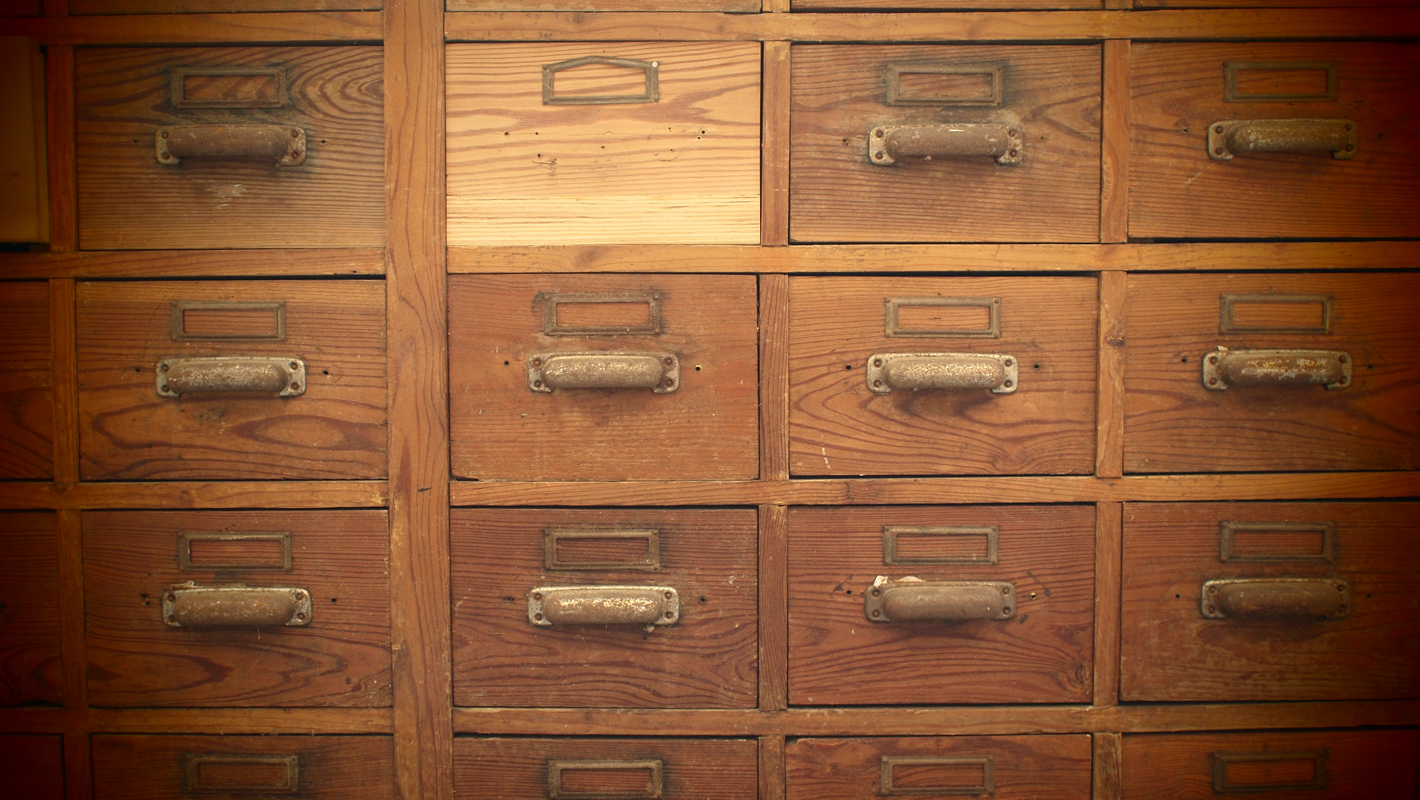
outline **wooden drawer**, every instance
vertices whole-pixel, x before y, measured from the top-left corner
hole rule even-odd
[[[84,249],[319,247],[379,247],[384,241],[382,58],[380,47],[324,47],[316,48],[84,48],[75,52],[79,238]]]
[[[701,509],[529,510],[455,509],[451,516],[455,704],[464,706],[563,707],[755,707],[757,698],[757,524],[753,510]]]
[[[1129,231],[1133,237],[1216,238],[1411,237],[1420,229],[1420,122],[1412,89],[1420,79],[1420,48],[1411,44],[1341,43],[1150,43],[1134,46],[1131,57]]]
[[[454,793],[468,800],[574,800],[578,798],[694,798],[698,800],[752,800],[758,796],[757,742],[749,740],[679,739],[459,738],[454,741]]]
[[[1414,411],[1420,404],[1420,331],[1414,324],[1415,309],[1420,303],[1420,276],[1400,274],[1268,274],[1264,275],[1131,275],[1128,279],[1128,340],[1125,374],[1125,469],[1130,472],[1170,472],[1413,469],[1420,465],[1420,422]],[[1349,369],[1350,380],[1331,389],[1308,380],[1342,378]]]
[[[391,697],[387,513],[381,510],[333,511],[83,512],[85,615],[90,701],[97,706],[389,706]]]
[[[1364,798],[1410,798],[1416,796],[1417,738],[1415,730],[1377,730],[1369,731],[1330,731],[1129,735],[1123,736],[1122,797],[1126,800],[1247,797],[1262,800],[1304,797],[1322,800],[1360,800]]]
[[[81,283],[78,288],[78,360],[81,476],[86,479],[378,478],[386,472],[386,433],[384,285],[378,281],[237,281]],[[268,384],[287,380],[280,392]]]
[[[790,279],[790,470],[796,475],[980,474],[1089,473],[1094,470],[1096,369],[1096,282],[1087,277],[933,278],[890,278],[796,277]]]
[[[1420,696],[1420,578],[1413,569],[1420,560],[1420,544],[1412,534],[1420,503],[1276,503],[1144,504],[1128,504],[1124,521],[1121,693],[1127,701],[1235,701],[1400,698]]]
[[[790,160],[791,239],[804,242],[983,242],[997,241],[1096,242],[1099,235],[1100,167],[1101,49],[1097,46],[977,46],[797,45],[792,50]],[[930,160],[908,154],[936,154]]]
[[[58,540],[55,515],[51,512],[7,512],[0,513],[0,624],[0,706],[12,706],[36,701],[58,704],[63,702],[61,664],[59,603]]]
[[[1091,743],[1089,735],[974,736],[840,739],[797,739],[786,747],[787,800],[819,800],[830,797],[842,800],[867,800],[884,796],[990,796],[996,800],[1049,798],[1087,800],[1091,797]]]
[[[757,312],[756,283],[752,276],[637,275],[580,276],[576,275],[481,276],[462,275],[449,277],[450,394],[453,473],[460,478],[526,480],[640,480],[751,479],[758,476]]]
[[[760,170],[760,46],[758,42],[626,43],[453,44],[447,47],[448,243],[455,246],[593,243],[758,243]]]
[[[176,13],[264,12],[285,11],[338,11],[381,10],[381,0],[70,0],[68,7],[70,14],[143,14]]]
[[[5,735],[0,737],[0,773],[5,776],[6,791],[13,797],[28,800],[64,800],[64,772],[62,758],[62,738],[58,736],[31,736]]]
[[[788,517],[789,621],[789,701],[795,705],[856,705],[1089,702],[1092,683],[1095,512],[1093,506],[953,506],[913,507],[790,508]]]
[[[44,283],[16,283],[0,283],[0,307],[6,312],[0,315],[0,408],[0,479],[47,479],[52,476],[53,438],[52,356],[51,352],[48,286]]]
[[[388,736],[243,736],[97,735],[92,738],[94,800],[164,800],[197,797],[245,798],[290,795],[323,800],[358,797],[370,800],[394,800],[394,740]]]

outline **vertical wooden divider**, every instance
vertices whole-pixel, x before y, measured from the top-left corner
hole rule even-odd
[[[1128,241],[1129,123],[1129,81],[1131,44],[1129,40],[1106,40],[1103,47],[1102,128],[1101,238],[1102,243],[1119,243]]]
[[[1120,676],[1120,632],[1122,577],[1122,527],[1123,505],[1117,502],[1101,502],[1096,505],[1095,596],[1094,682],[1093,705],[1097,707],[1112,707],[1118,705]]]
[[[790,43],[786,41],[765,41],[763,45],[762,78],[761,93],[762,98],[761,207],[761,245],[786,246],[789,240],[789,145]]]
[[[72,278],[50,279],[48,283],[51,350],[51,383],[53,426],[52,460],[53,480],[57,483],[76,483],[79,479],[78,442],[76,310],[75,303],[76,284]]]
[[[1121,773],[1121,735],[1117,733],[1097,733],[1092,736],[1093,746],[1093,800],[1119,800],[1122,794]]]
[[[760,442],[760,479],[767,481],[783,481],[789,479],[788,456],[788,314],[788,276],[781,274],[764,274],[759,277],[759,312]]]
[[[782,800],[785,796],[785,780],[784,776],[785,758],[785,736],[761,736],[759,740],[759,800]]]
[[[49,248],[51,252],[69,252],[77,249],[77,194],[74,91],[74,47],[52,45],[47,47],[45,84],[47,135],[46,148],[49,189],[49,217],[50,231]]]
[[[1124,400],[1123,380],[1126,354],[1126,327],[1127,317],[1126,298],[1127,274],[1121,271],[1107,271],[1099,274],[1099,292],[1098,353],[1096,476],[1104,478],[1119,478],[1123,476]]]
[[[782,506],[767,505],[759,507],[759,623],[759,648],[758,655],[759,677],[759,710],[764,711],[784,711],[787,707],[787,667],[788,645],[787,600],[787,509]]]
[[[86,730],[63,734],[63,753],[65,796],[66,800],[91,800],[92,796],[91,758],[90,735]]]
[[[396,785],[399,798],[452,798],[451,621],[450,613],[446,243],[445,234],[444,45],[442,0],[386,0],[383,11],[385,150],[387,237],[386,252],[391,590]]]

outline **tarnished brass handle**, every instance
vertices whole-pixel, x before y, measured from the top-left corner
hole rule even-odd
[[[550,392],[561,389],[649,389],[658,394],[674,393],[679,387],[679,360],[674,354],[650,352],[584,352],[580,353],[543,353],[530,356],[527,363],[527,380],[529,389],[536,392]]]
[[[896,389],[924,390],[960,390],[987,389],[996,394],[1013,394],[1018,386],[1018,361],[1010,355],[958,353],[890,353],[873,355],[868,358],[865,373],[868,388],[875,393],[886,394]]]
[[[1282,617],[1341,619],[1349,615],[1351,596],[1350,583],[1341,579],[1281,578],[1274,579],[1221,579],[1204,582],[1201,593],[1201,609],[1204,617],[1211,619],[1268,619]]]
[[[1352,372],[1352,361],[1348,353],[1340,351],[1302,350],[1233,350],[1220,346],[1216,351],[1207,354],[1202,358],[1203,385],[1210,390],[1221,391],[1233,386],[1285,385],[1299,386],[1324,385],[1327,390],[1338,390],[1350,387]]]
[[[278,166],[297,166],[304,163],[307,148],[305,131],[297,126],[271,125],[193,125],[159,129],[155,135],[156,158],[158,162],[167,165],[179,165],[184,158],[269,161]]]
[[[1213,122],[1208,129],[1208,153],[1213,160],[1230,161],[1237,155],[1246,155],[1254,153],[1295,153],[1330,152],[1334,159],[1343,160],[1354,158],[1359,149],[1359,137],[1356,124],[1352,120],[1329,119],[1283,119],[1279,120],[1234,120]]]
[[[160,397],[175,399],[189,393],[274,393],[281,397],[292,397],[302,395],[306,387],[306,368],[303,359],[286,357],[233,357],[172,358],[160,360],[156,367],[156,390]]]
[[[552,627],[558,625],[624,625],[671,626],[679,621],[680,605],[678,592],[673,587],[657,586],[555,586],[534,588],[527,594],[527,614],[530,622],[537,627]]]
[[[1015,610],[1015,588],[1011,583],[991,581],[926,581],[913,577],[894,579],[879,575],[865,594],[865,617],[871,622],[1001,620],[1011,619]]]
[[[868,134],[869,162],[882,166],[888,166],[903,158],[956,158],[993,157],[998,164],[1011,165],[1022,161],[1022,139],[1020,129],[1002,124],[980,123],[971,124],[908,126],[880,126],[872,128]]]
[[[164,624],[176,628],[260,627],[303,627],[311,623],[312,605],[309,591],[299,588],[271,588],[238,586],[220,587],[200,587],[191,582],[168,587],[163,597],[162,612]]]

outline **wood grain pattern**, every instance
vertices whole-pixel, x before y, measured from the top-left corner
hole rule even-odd
[[[757,243],[760,239],[760,47],[756,44],[659,42],[608,44],[503,44],[451,45],[448,49],[448,238],[452,245],[555,243]],[[562,105],[543,102],[543,67],[593,55],[657,63],[659,101]],[[558,71],[558,91],[566,97],[643,95],[648,80],[642,69],[588,65]]]
[[[759,739],[759,800],[784,800],[786,791],[784,779],[785,767],[785,738],[781,736],[766,736]]]
[[[65,707],[70,710],[87,709],[89,705],[84,609],[83,572],[82,515],[75,510],[61,510],[54,513],[57,542],[57,550],[59,634]],[[66,749],[77,745],[66,740]]]
[[[796,277],[790,280],[790,468],[793,475],[1087,473],[1095,469],[1096,285],[1091,278],[822,278]],[[995,395],[986,390],[873,393],[863,378],[868,359],[877,353],[964,352],[1009,355],[1019,361],[1020,387],[1015,394]],[[1000,298],[1000,338],[936,336],[885,337],[885,298]]]
[[[0,254],[0,269],[11,278],[99,278],[226,277],[282,277],[380,275],[385,271],[384,250],[375,248],[349,248],[345,249],[245,250],[86,251],[65,253]]]
[[[1095,509],[1081,506],[971,506],[957,507],[793,508],[789,510],[789,697],[791,705],[851,705],[1088,702],[1091,696],[1094,587],[1093,541]],[[929,581],[1007,581],[1016,586],[1017,610],[1009,620],[942,623],[872,623],[865,618],[864,593],[879,574],[896,579],[910,576]],[[999,526],[999,560],[995,565],[913,566],[885,564],[883,530],[885,526]]]
[[[55,429],[49,288],[41,282],[0,283],[0,307],[6,311],[0,318],[0,386],[0,479],[47,479],[53,475]]]
[[[1343,237],[1367,238],[1413,236],[1420,224],[1420,114],[1406,92],[1420,77],[1420,46],[1368,43],[1305,44],[1141,44],[1134,48],[1131,64],[1131,152],[1129,228],[1131,236],[1184,238]],[[1325,153],[1275,153],[1239,156],[1230,161],[1213,161],[1207,151],[1207,130],[1214,122],[1241,119],[1310,119],[1346,119],[1355,122],[1359,139],[1354,159],[1338,160]],[[1338,100],[1225,102],[1222,69],[1229,62],[1335,62],[1340,80]]]
[[[1108,707],[1119,703],[1119,675],[1122,529],[1123,505],[1119,503],[1098,503],[1096,508],[1095,552],[1094,661],[1095,668],[1092,704],[1097,707]]]
[[[45,112],[47,129],[45,150],[49,185],[49,247],[51,252],[75,251],[78,247],[75,130],[74,83],[74,49],[69,45],[51,45],[45,53]]]
[[[381,14],[377,12],[288,12],[233,15],[224,14],[90,16],[71,16],[50,12],[50,16],[28,19],[6,20],[6,26],[14,35],[27,36],[49,46],[161,44],[230,44],[335,42],[344,43],[379,41],[381,34]],[[68,5],[64,0],[45,0],[54,3]]]
[[[1120,800],[1122,791],[1121,782],[1121,752],[1122,736],[1117,733],[1097,733],[1092,736],[1093,752],[1093,777],[1092,796],[1093,800]]]
[[[766,275],[759,277],[759,310],[760,480],[786,480],[789,476],[789,319],[790,315],[788,281],[784,276]]]
[[[787,708],[788,627],[787,509],[781,506],[761,506],[759,510],[759,583],[760,591],[758,607],[759,641],[759,708],[765,711],[780,711]]]
[[[1128,701],[1223,701],[1405,698],[1420,694],[1420,675],[1413,667],[1420,654],[1420,579],[1412,573],[1420,553],[1420,543],[1409,533],[1420,507],[1410,503],[1178,504],[1128,504],[1124,522],[1121,697]],[[1207,619],[1199,610],[1204,582],[1219,578],[1283,578],[1346,579],[1352,588],[1350,612],[1342,619]],[[1219,527],[1226,521],[1334,523],[1337,543],[1335,561],[1263,562],[1221,561]]]
[[[78,357],[81,472],[85,480],[203,478],[376,478],[386,472],[384,287],[376,281],[333,281],[84,283],[78,288]],[[293,398],[235,393],[194,394],[171,400],[159,397],[154,386],[157,364],[163,358],[223,355],[295,357],[306,361],[306,392]],[[285,309],[285,340],[238,339],[174,341],[173,303],[180,301],[225,302],[281,302]]]
[[[390,704],[389,576],[386,514],[378,510],[306,512],[90,512],[84,513],[84,588],[90,699],[97,706],[381,706]],[[162,595],[169,587],[190,581],[201,587],[246,586],[305,588],[312,596],[311,622],[307,627],[182,629],[165,626],[162,617]],[[179,568],[177,559],[179,533],[264,532],[290,531],[291,570]]]
[[[89,14],[148,14],[244,12],[248,13],[310,11],[378,11],[381,5],[379,0],[69,0],[69,13],[78,15]]]
[[[121,509],[165,508],[178,509],[213,508],[278,508],[383,507],[389,503],[387,484],[383,481],[349,481],[333,482],[299,481],[265,482],[219,481],[212,482],[51,484],[30,482],[0,484],[0,508],[21,509],[77,509],[98,508]]]
[[[847,800],[867,800],[889,794],[932,794],[931,788],[945,789],[938,796],[986,794],[1004,800],[1050,797],[1062,800],[1085,800],[1091,796],[1091,744],[1088,736],[1058,736],[883,738],[849,739],[798,739],[786,747],[787,799],[802,800],[831,797]],[[893,792],[885,791],[880,784],[880,763],[890,757],[921,757],[967,759],[989,759],[994,777],[991,792],[964,791],[964,787],[985,781],[984,766],[938,767],[899,765],[893,769]]]
[[[618,12],[636,11],[643,12],[711,12],[754,13],[760,11],[761,5],[760,0],[447,0],[446,7],[450,12],[485,12],[495,10],[507,11]]]
[[[1129,135],[1130,109],[1129,93],[1131,42],[1127,40],[1109,40],[1103,43],[1103,82],[1101,119],[1102,137],[1101,156],[1102,160],[1100,241],[1106,243],[1125,242],[1128,238]]]
[[[53,476],[56,481],[72,483],[79,479],[79,453],[76,318],[76,284],[71,279],[50,279],[49,284],[49,333],[51,340],[51,378],[53,398],[52,418],[55,422],[52,455],[54,468]]]
[[[4,736],[0,741],[0,769],[6,777],[6,790],[13,797],[31,800],[62,800],[65,796],[62,739],[56,736]]]
[[[458,477],[486,480],[631,480],[752,478],[758,476],[758,408],[755,280],[750,276],[716,277],[653,275],[621,276],[461,276],[450,280],[450,353],[452,468]],[[680,360],[681,386],[675,393],[654,394],[648,390],[587,389],[537,393],[528,388],[528,360],[538,352],[669,351]],[[545,301],[553,294],[659,293],[662,324],[659,334],[549,336],[543,333]]]
[[[1420,333],[1413,324],[1413,313],[1420,301],[1420,275],[1327,275],[1131,276],[1128,280],[1129,319],[1125,385],[1124,469],[1128,472],[1164,472],[1413,469],[1420,465],[1420,422],[1414,411],[1420,404],[1420,384],[1413,378],[1420,369]],[[1344,350],[1354,363],[1351,387],[1338,391],[1296,385],[1236,386],[1224,391],[1210,391],[1201,380],[1201,359],[1218,347]],[[1334,307],[1330,333],[1303,334],[1258,332],[1220,333],[1220,303],[1223,294],[1278,294],[1330,295]]]
[[[375,47],[318,48],[84,49],[76,60],[76,86],[80,244],[85,249],[317,247],[380,246],[384,241],[383,153],[381,52]],[[307,146],[304,164],[282,168],[259,160],[185,158],[175,167],[156,162],[154,132],[174,125],[295,125],[305,130]],[[177,67],[210,69],[280,67],[286,74],[289,105],[271,108],[175,108],[170,93],[170,70]]]
[[[1107,478],[1117,478],[1123,475],[1125,400],[1123,380],[1126,360],[1127,294],[1127,282],[1124,273],[1108,272],[1099,275],[1099,320],[1098,325],[1099,369],[1097,386],[1098,404],[1096,415],[1097,429],[1095,474]]]
[[[989,241],[1098,242],[1100,211],[1100,49],[1096,47],[827,46],[799,45],[793,50],[790,148],[791,238],[797,242],[974,242]],[[1021,164],[999,165],[991,157],[906,159],[886,168],[868,159],[868,133],[877,125],[937,125],[952,124],[996,123],[1022,131]],[[966,105],[886,105],[883,92],[889,65],[991,69],[1004,64],[1003,100],[999,107]]]
[[[454,697],[456,705],[527,707],[664,707],[681,708],[754,707],[758,689],[756,528],[753,511],[720,509],[514,510],[457,510],[451,517],[451,564],[454,637]],[[535,626],[528,620],[527,595],[539,586],[668,586],[680,597],[680,620],[672,626],[598,625]],[[544,562],[545,530],[659,530],[659,569],[549,569]],[[613,543],[595,540],[587,546],[606,548]]]
[[[87,732],[81,733],[68,733],[63,736],[64,780],[64,797],[68,800],[88,800],[92,799],[91,740]]]
[[[842,10],[865,11],[896,11],[904,9],[917,9],[928,11],[956,9],[977,11],[990,10],[994,8],[1018,10],[1098,9],[1102,7],[1102,0],[905,0],[815,0],[791,0],[795,11],[835,11]]]
[[[0,706],[12,706],[32,702],[59,704],[64,701],[61,647],[58,548],[55,514],[49,513],[9,513],[0,514],[0,549],[5,555],[0,561]]]
[[[389,734],[393,730],[391,709],[385,708],[350,708],[330,709],[308,708],[258,709],[108,709],[94,708],[87,712],[87,727],[98,732],[127,733],[208,733],[216,729],[228,734],[276,735],[281,734]]]
[[[763,46],[762,103],[761,206],[760,245],[785,246],[789,240],[789,144],[791,77],[791,47],[786,42],[766,42]]]

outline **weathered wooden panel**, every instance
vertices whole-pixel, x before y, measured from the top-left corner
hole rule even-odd
[[[640,797],[693,798],[697,800],[752,800],[757,797],[757,746],[754,740],[681,739],[459,738],[454,741],[455,795],[470,800],[544,800],[550,797]],[[549,771],[558,763],[563,793],[553,793],[549,786]],[[653,791],[655,783],[653,762],[659,764],[659,790]]]
[[[68,0],[70,14],[151,14],[184,13],[260,12],[380,10],[381,0]]]
[[[52,365],[48,288],[45,283],[0,283],[0,307],[6,312],[0,315],[0,479],[44,479],[52,476],[54,430],[53,426]]]
[[[58,540],[55,514],[48,512],[0,512],[0,628],[0,706],[13,706],[36,701],[58,704],[63,701],[60,639]]]
[[[62,739],[58,736],[26,736],[6,735],[0,737],[0,774],[5,775],[5,790],[13,797],[28,800],[61,800],[64,796],[64,768],[62,756]]]

